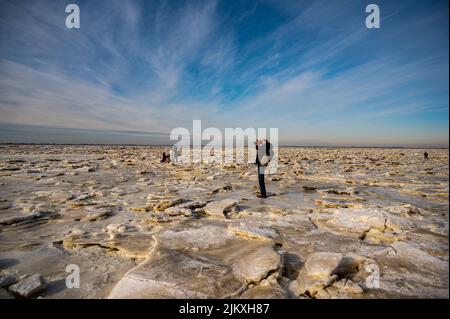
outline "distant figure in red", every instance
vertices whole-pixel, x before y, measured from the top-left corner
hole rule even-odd
[[[424,155],[424,160],[427,161],[428,159],[428,154],[425,150]]]

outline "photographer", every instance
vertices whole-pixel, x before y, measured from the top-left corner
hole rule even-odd
[[[260,192],[256,197],[263,198],[267,198],[264,178],[265,170],[269,163],[271,159],[271,144],[265,139],[259,139],[261,140],[256,140],[255,144],[257,152],[256,153],[256,160],[255,164],[257,164],[258,170],[258,180],[259,184]]]

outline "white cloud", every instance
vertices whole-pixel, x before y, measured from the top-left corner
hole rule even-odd
[[[205,126],[228,127],[277,127],[290,139],[296,136],[306,140],[327,142],[327,138],[353,140],[361,139],[365,132],[352,137],[345,127],[356,121],[361,123],[436,111],[448,111],[448,105],[443,105],[435,96],[448,95],[448,46],[442,50],[404,60],[397,51],[380,49],[377,59],[360,58],[358,54],[361,43],[367,44],[368,31],[364,28],[353,30],[359,15],[343,21],[346,16],[336,3],[321,0],[305,8],[302,1],[285,11],[286,22],[268,34],[243,43],[238,42],[234,27],[219,13],[217,1],[188,2],[175,8],[166,2],[156,3],[151,12],[145,12],[141,2],[116,0],[100,5],[96,2],[88,2],[82,9],[81,32],[67,32],[60,14],[64,5],[48,1],[32,2],[25,8],[12,2],[2,2],[0,9],[10,14],[0,21],[0,32],[8,32],[16,36],[1,39],[0,54],[0,122],[76,128],[170,132],[176,126],[190,127],[192,119],[202,119]],[[409,26],[401,25],[386,37],[404,39]],[[238,19],[241,23],[257,11],[256,4]],[[426,29],[432,19],[415,19],[415,25]],[[386,35],[380,34],[378,40],[381,44]],[[236,96],[227,95],[233,89]],[[352,2],[351,10],[358,9]],[[194,76],[190,70],[195,67]]]

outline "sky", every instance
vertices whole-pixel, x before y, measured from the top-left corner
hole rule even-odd
[[[279,128],[279,145],[449,147],[449,34],[448,1],[317,0],[201,1],[88,0],[84,1],[4,0],[0,2],[0,142],[67,143],[112,143],[165,144],[172,129],[183,126],[192,132],[192,120],[202,120],[202,128]],[[366,29],[366,5],[376,3],[381,10],[381,29]],[[80,29],[68,29],[65,24],[66,16],[65,7],[71,3],[78,4],[80,9]]]

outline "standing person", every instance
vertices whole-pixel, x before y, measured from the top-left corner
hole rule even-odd
[[[258,178],[260,193],[257,197],[263,198],[267,198],[264,177],[265,173],[265,169],[270,161],[270,156],[271,154],[270,149],[271,145],[268,141],[264,139],[265,140],[256,140],[255,144],[257,152],[256,157],[256,162],[258,169]]]
[[[177,162],[178,156],[177,147],[174,145],[173,145],[170,150],[170,158],[172,162],[172,163],[176,164]]]
[[[215,157],[214,159],[215,153],[214,147],[212,147],[210,151],[209,156],[207,159],[207,163],[209,163],[207,164],[215,162]]]
[[[427,161],[428,159],[428,154],[425,150],[424,155],[424,160]]]

